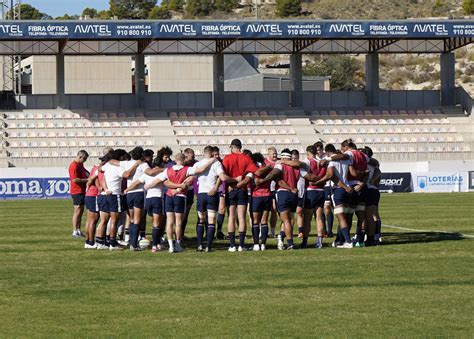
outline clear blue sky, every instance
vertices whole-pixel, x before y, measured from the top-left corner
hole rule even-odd
[[[53,17],[61,16],[66,13],[70,15],[76,14],[80,15],[85,7],[95,8],[99,10],[109,9],[108,0],[23,0],[22,3],[31,5],[37,8],[42,12],[47,14]]]

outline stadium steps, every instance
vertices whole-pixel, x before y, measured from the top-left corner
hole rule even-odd
[[[173,132],[173,128],[169,119],[163,120],[165,119],[158,119],[154,120],[149,120],[149,129],[154,140],[155,148],[159,149],[160,148],[166,145],[170,147],[174,152],[179,151],[179,146],[176,137]]]
[[[315,142],[319,140],[319,135],[315,133],[314,125],[312,125],[310,120],[306,117],[299,118],[288,118],[291,125],[295,131],[298,138],[301,143],[304,147],[304,148],[308,145],[314,144]]]

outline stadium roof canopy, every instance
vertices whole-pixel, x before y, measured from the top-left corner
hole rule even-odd
[[[303,54],[350,53],[442,53],[449,52],[474,42],[474,20],[366,21],[328,21],[322,20],[272,21],[104,21],[0,21],[0,55],[122,55],[145,54],[241,54],[245,53],[260,54],[278,54],[299,53]]]

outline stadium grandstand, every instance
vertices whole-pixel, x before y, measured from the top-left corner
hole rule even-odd
[[[225,155],[230,141],[238,136],[251,151],[262,151],[271,146],[304,150],[306,146],[320,140],[326,143],[337,143],[351,136],[357,144],[370,145],[379,159],[386,162],[474,159],[474,139],[473,100],[463,88],[455,86],[455,59],[453,51],[474,42],[474,26],[472,21],[419,21],[373,22],[360,21],[262,22],[167,21],[113,22],[40,22],[12,21],[0,23],[0,52],[3,56],[3,87],[1,107],[1,138],[0,167],[61,167],[67,165],[79,149],[87,149],[95,158],[106,146],[128,148],[138,145],[153,149],[168,144],[174,151],[192,147],[199,156],[206,145],[220,146]],[[441,90],[398,91],[380,90],[379,85],[379,57],[381,53],[440,54]],[[302,54],[366,54],[366,86],[364,91],[328,91],[327,79],[305,79],[302,74]],[[255,80],[259,75],[253,54],[290,54],[290,74],[287,88],[275,89],[260,78],[261,84],[256,88]],[[23,60],[12,62],[18,55]]]

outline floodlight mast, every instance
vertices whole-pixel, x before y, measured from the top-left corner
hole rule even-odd
[[[5,55],[1,57],[2,65],[2,82],[1,91],[13,91],[15,95],[20,95],[22,91],[21,74],[21,55]],[[21,0],[0,0],[0,4],[2,17],[2,20],[21,20]]]

